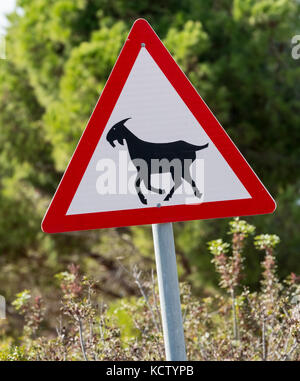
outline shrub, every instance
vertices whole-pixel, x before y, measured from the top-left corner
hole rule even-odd
[[[212,261],[220,278],[219,285],[226,293],[218,291],[202,298],[193,296],[189,284],[181,284],[181,298],[188,360],[300,360],[299,344],[300,340],[300,278],[293,274],[281,283],[277,277],[275,248],[279,242],[278,236],[265,234],[254,237],[254,246],[263,253],[261,288],[259,292],[253,292],[242,286],[245,241],[254,234],[255,227],[236,218],[230,224],[231,244],[220,239],[209,242],[208,247],[213,257]],[[141,294],[140,298],[121,299],[109,306],[97,300],[96,283],[81,274],[78,266],[72,265],[65,271],[56,276],[62,292],[59,322],[56,337],[50,338],[45,336],[37,337],[38,329],[44,317],[44,306],[41,298],[32,299],[30,292],[26,290],[19,294],[13,304],[24,317],[25,323],[21,347],[11,346],[0,351],[0,359],[13,360],[53,360],[57,361],[74,360],[164,360],[164,349],[159,307],[159,300],[154,273],[147,280],[135,266],[130,273]]]

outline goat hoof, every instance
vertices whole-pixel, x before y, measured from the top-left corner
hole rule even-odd
[[[143,195],[139,195],[139,198],[141,202],[145,205],[147,205],[147,201],[145,197]]]
[[[196,194],[194,195],[200,199],[202,198],[202,193],[196,191],[194,194]]]

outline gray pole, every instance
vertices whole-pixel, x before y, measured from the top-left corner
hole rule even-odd
[[[172,223],[166,223],[162,224],[152,224],[157,272],[160,300],[164,338],[166,357],[166,361],[186,361],[186,355],[182,317],[180,300],[178,278],[175,250],[173,231]]]

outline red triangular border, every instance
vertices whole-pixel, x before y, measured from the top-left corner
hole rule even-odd
[[[275,210],[276,206],[275,202],[212,113],[160,40],[146,20],[138,19],[133,26],[118,58],[99,100],[60,183],[51,203],[42,222],[42,231],[49,233],[105,228],[123,226],[191,220],[271,213]],[[188,205],[169,206],[107,212],[102,212],[73,215],[66,215],[68,209],[116,103],[141,47],[141,43],[145,43],[148,51],[192,113],[199,122],[237,176],[253,198],[228,201],[221,201]]]

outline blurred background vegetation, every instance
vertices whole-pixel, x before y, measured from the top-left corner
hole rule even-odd
[[[137,264],[144,272],[154,267],[154,256],[150,226],[101,230],[57,235],[47,235],[41,232],[40,224],[46,209],[100,94],[134,20],[142,16],[148,20],[228,133],[277,201],[278,207],[274,215],[249,217],[248,221],[257,226],[257,233],[279,234],[282,243],[278,247],[279,276],[284,277],[291,272],[300,273],[299,193],[300,133],[300,62],[291,57],[291,37],[300,33],[300,5],[298,0],[112,0],[18,0],[16,10],[10,14],[6,37],[6,59],[0,61],[0,293],[6,297],[8,304],[8,329],[13,335],[18,325],[18,319],[10,304],[16,293],[25,288],[44,295],[48,302],[48,325],[53,326],[54,316],[59,307],[56,302],[59,289],[53,282],[53,275],[65,270],[69,263],[79,264],[84,272],[98,280],[98,292],[107,300],[134,295],[138,292],[125,269]],[[197,221],[174,224],[180,280],[190,282],[195,295],[213,292],[217,279],[207,248],[207,241],[220,237],[227,241],[227,219],[221,220]],[[259,281],[259,259],[253,247],[249,245],[246,258],[247,284],[254,290]]]

